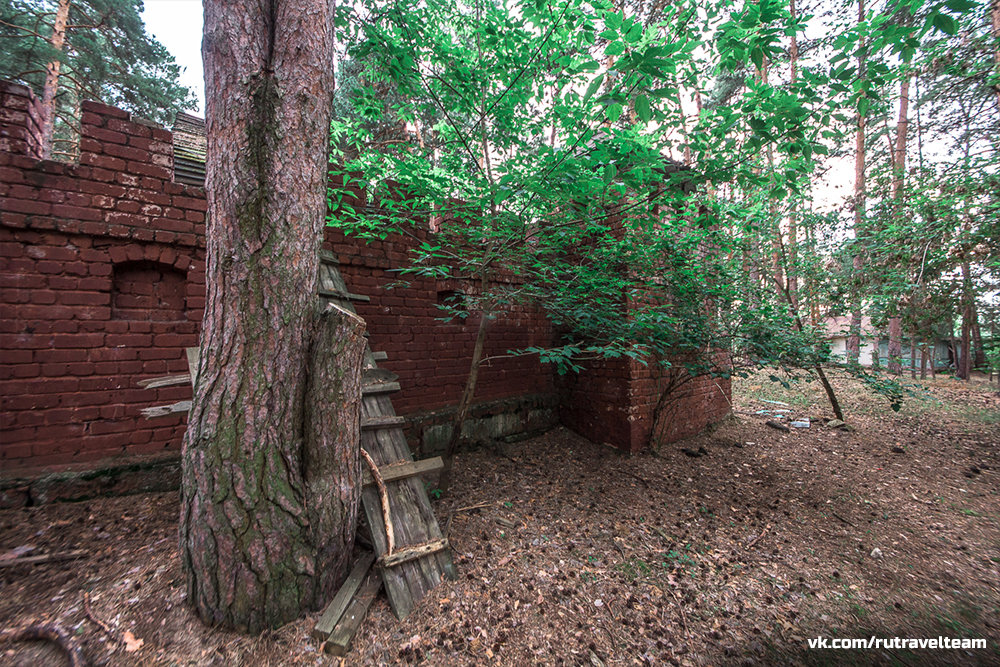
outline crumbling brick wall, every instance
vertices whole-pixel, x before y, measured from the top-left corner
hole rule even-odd
[[[132,118],[121,110],[90,102],[83,103],[80,164],[38,160],[39,105],[26,87],[0,82],[0,475],[9,476],[29,468],[89,464],[116,457],[178,450],[185,426],[185,415],[149,420],[141,417],[141,408],[189,399],[192,391],[187,384],[148,391],[137,386],[140,379],[188,372],[184,348],[196,345],[205,301],[205,191],[173,182],[171,133]],[[372,299],[355,305],[368,324],[371,348],[389,355],[380,365],[398,374],[402,391],[393,397],[397,413],[408,417],[410,442],[417,452],[430,453],[460,395],[469,367],[478,321],[440,322],[439,300],[469,285],[416,277],[408,285],[389,290],[413,245],[430,238],[430,231],[416,227],[413,238],[396,236],[366,244],[327,228],[323,248],[335,252],[349,290]],[[507,350],[551,344],[554,334],[541,312],[515,308],[491,323],[473,416],[482,428],[501,421],[510,432],[540,430],[560,420],[590,439],[634,451],[647,445],[656,386],[634,362],[606,361],[557,382],[554,369],[529,356],[505,357]],[[673,434],[679,437],[696,432],[728,410],[724,394],[703,385],[684,398]]]
[[[204,197],[201,190],[172,183],[171,133],[132,120],[126,112],[92,102],[82,103],[80,164],[37,160],[37,151],[31,141],[10,140],[0,152],[0,285],[3,312],[0,321],[0,428],[3,432],[0,466],[5,474],[16,468],[89,462],[125,454],[145,454],[178,448],[184,429],[183,416],[154,421],[142,419],[139,410],[152,404],[190,398],[190,386],[145,390],[136,385],[137,378],[187,372],[184,347],[196,345],[204,301]],[[5,107],[29,111],[22,115],[4,115],[0,138],[24,137],[20,129],[34,127],[38,108],[28,88],[6,84],[0,89]]]

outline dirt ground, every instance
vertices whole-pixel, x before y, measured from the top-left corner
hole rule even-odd
[[[145,495],[0,512],[0,558],[83,550],[83,558],[65,562],[0,568],[0,629],[43,623],[58,625],[77,641],[90,664],[119,666],[468,665],[901,665],[1000,665],[1000,394],[983,379],[969,386],[946,378],[922,383],[899,414],[844,380],[836,383],[852,430],[824,427],[832,416],[817,385],[795,383],[787,390],[763,376],[735,382],[735,417],[697,438],[664,446],[656,453],[628,457],[560,428],[530,442],[483,447],[458,458],[452,494],[434,502],[440,523],[447,524],[460,577],[437,588],[403,623],[394,619],[384,598],[377,600],[345,661],[327,655],[309,635],[318,613],[259,637],[243,637],[202,627],[186,606],[176,548],[177,493]],[[807,638],[932,638],[987,639],[987,649],[808,649]],[[0,643],[0,665],[26,667],[68,664],[66,658],[45,641]],[[780,431],[764,424],[810,417],[811,428]]]

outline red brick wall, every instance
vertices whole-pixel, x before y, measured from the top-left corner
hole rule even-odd
[[[172,134],[135,120],[121,110],[90,102],[83,103],[81,153],[79,165],[37,160],[38,103],[26,88],[0,82],[0,365],[0,475],[35,466],[64,466],[129,454],[143,454],[179,449],[186,417],[147,420],[139,414],[142,408],[191,398],[188,385],[148,391],[137,386],[140,379],[188,371],[183,348],[196,345],[205,299],[204,235],[206,207],[203,190],[172,182]],[[355,305],[368,324],[371,348],[389,355],[380,365],[399,374],[402,391],[393,397],[397,413],[435,424],[443,423],[440,409],[456,404],[467,375],[479,320],[440,323],[439,294],[475,288],[462,282],[413,278],[408,286],[384,289],[401,278],[393,269],[407,265],[410,249],[431,233],[417,228],[415,238],[394,236],[367,245],[328,228],[323,246],[337,254],[348,289],[372,299]],[[597,362],[579,376],[565,376],[557,383],[553,369],[532,356],[489,360],[482,370],[475,399],[489,411],[520,405],[529,429],[528,411],[539,416],[560,392],[560,420],[589,438],[635,452],[648,444],[656,387],[641,367],[626,361]],[[549,345],[553,333],[541,313],[515,308],[490,323],[485,356],[503,356],[509,349]],[[726,413],[724,395],[697,384],[677,413],[682,416],[670,430],[671,437],[689,435]]]
[[[371,303],[354,303],[358,312],[367,322],[372,351],[385,351],[389,359],[379,365],[399,374],[402,391],[392,397],[398,414],[435,409],[458,403],[467,376],[480,319],[476,315],[465,321],[441,322],[442,312],[437,306],[439,292],[474,289],[474,285],[455,280],[439,281],[422,278],[409,279],[409,286],[387,290],[384,286],[401,281],[397,269],[411,262],[410,249],[430,234],[425,230],[416,230],[416,240],[395,236],[368,244],[346,238],[337,230],[328,228],[324,247],[337,253],[344,281],[353,292],[371,297]],[[552,372],[534,357],[507,357],[490,361],[481,369],[474,400],[479,401],[554,391]],[[547,344],[552,339],[548,323],[540,313],[516,308],[490,322],[484,352],[485,357],[503,356],[507,350]]]
[[[42,112],[41,102],[35,98],[30,89],[24,86],[0,81],[0,150],[33,157],[41,157]]]
[[[30,141],[8,143],[0,153],[0,309],[0,467],[4,473],[23,467],[81,463],[126,454],[143,454],[179,448],[184,428],[183,416],[149,421],[139,415],[143,407],[190,398],[190,386],[145,390],[137,386],[138,379],[187,371],[184,347],[197,344],[198,327],[204,306],[204,192],[173,183],[171,133],[133,121],[126,112],[86,101],[83,105],[80,165],[36,160]],[[0,95],[16,109],[38,109],[26,88],[0,84]],[[0,136],[12,136],[10,115],[2,115]]]

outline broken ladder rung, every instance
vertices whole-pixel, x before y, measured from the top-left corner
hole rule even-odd
[[[392,464],[380,467],[378,471],[384,482],[390,482],[437,471],[443,468],[443,461],[440,456],[434,458],[398,464]],[[370,485],[376,483],[369,469],[364,469],[364,485]]]
[[[403,548],[388,556],[383,557],[378,560],[383,568],[394,567],[410,561],[442,551],[449,547],[449,543],[447,537],[422,544]]]
[[[362,395],[366,396],[392,393],[400,390],[400,386],[398,382],[381,382],[362,385]]]
[[[405,422],[405,418],[397,416],[365,418],[361,419],[361,430],[367,430],[389,428],[402,426]]]
[[[171,416],[178,413],[184,413],[189,412],[192,406],[192,401],[186,400],[167,405],[155,406],[142,409],[142,416],[147,419]]]
[[[383,351],[372,352],[372,356],[375,361],[386,361],[388,358],[387,352]]]
[[[320,250],[319,257],[321,263],[334,266],[339,266],[339,261],[335,253],[325,250]]]
[[[320,288],[316,291],[320,296],[331,299],[346,300],[364,302],[370,302],[370,296],[348,293],[344,293],[337,291],[328,290]]]

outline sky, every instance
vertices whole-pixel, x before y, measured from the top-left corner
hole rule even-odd
[[[192,89],[198,99],[199,109],[196,114],[204,117],[204,80],[201,51],[203,21],[202,0],[144,0],[144,9],[142,16],[148,33],[156,38],[174,57],[176,62],[183,70],[180,79],[180,84]]]

